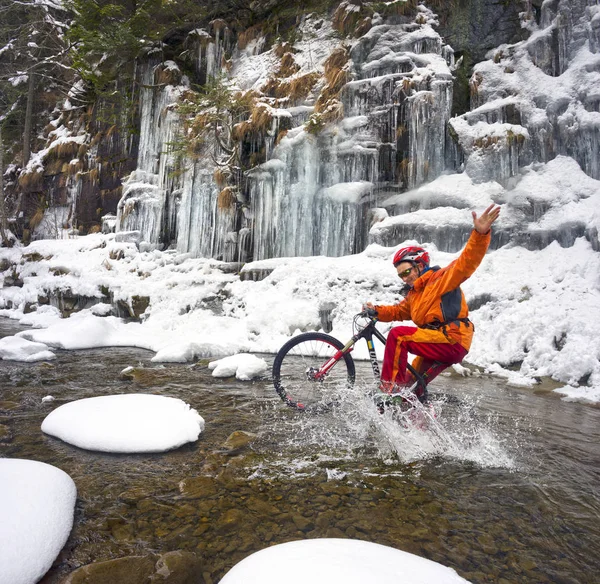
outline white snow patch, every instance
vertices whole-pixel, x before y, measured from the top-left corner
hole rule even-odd
[[[432,561],[400,550],[378,544],[359,540],[326,538],[296,541],[275,545],[252,554],[234,566],[221,580],[221,584],[279,584],[284,581],[288,584],[329,584],[333,583],[358,584],[373,582],[380,584],[464,584],[468,581],[459,576],[454,570]]]
[[[31,362],[55,359],[56,355],[50,351],[46,344],[38,342],[32,342],[16,336],[8,336],[0,339],[0,359],[24,362]]]
[[[374,187],[373,183],[366,181],[356,181],[358,182],[344,183],[339,183],[330,187],[325,188],[321,190],[322,196],[333,200],[339,203],[346,203],[359,204],[363,198],[371,194]]]
[[[215,361],[209,363],[208,367],[212,372],[212,377],[231,377],[235,375],[237,379],[245,381],[250,380],[263,375],[266,371],[268,367],[264,359],[248,354],[238,354]]]
[[[73,445],[89,450],[120,453],[147,452],[160,452],[177,448],[186,443],[195,441],[204,428],[204,419],[186,403],[176,398],[145,394],[124,394],[89,398],[68,403],[58,407],[46,417],[41,426],[42,431]]]
[[[7,584],[36,584],[50,568],[67,540],[73,524],[74,509],[76,498],[76,487],[72,479],[63,471],[45,463],[29,460],[0,458],[0,544],[0,582]]]

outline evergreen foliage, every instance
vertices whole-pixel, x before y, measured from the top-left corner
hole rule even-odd
[[[17,145],[23,137],[27,140],[38,133],[39,126],[34,123],[27,128],[38,110],[53,108],[57,100],[57,93],[64,92],[69,88],[73,73],[69,66],[68,46],[65,42],[64,33],[66,26],[63,20],[64,12],[33,1],[17,2],[10,0],[0,5],[0,119],[4,126],[6,142]],[[23,143],[24,151],[22,163],[26,161],[31,143]],[[17,151],[13,149],[9,154],[10,159],[18,158]],[[40,92],[38,86],[44,88]],[[37,120],[39,125],[43,120]]]

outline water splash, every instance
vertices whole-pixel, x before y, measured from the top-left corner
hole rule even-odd
[[[382,414],[370,394],[372,387],[367,385],[356,385],[352,388],[340,388],[337,403],[330,411],[316,416],[278,408],[274,413],[275,419],[269,421],[269,442],[277,441],[279,452],[286,452],[286,461],[279,460],[276,464],[286,466],[287,472],[306,474],[320,472],[321,466],[328,461],[335,460],[342,464],[350,460],[363,462],[366,456],[371,458],[373,466],[405,464],[435,459],[473,463],[484,468],[516,469],[515,455],[519,448],[509,429],[502,428],[497,417],[479,408],[476,400],[451,398],[453,396],[436,396],[426,406],[415,400],[410,408],[386,407]]]

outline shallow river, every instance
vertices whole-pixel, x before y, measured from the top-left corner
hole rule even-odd
[[[405,430],[387,414],[382,417],[357,389],[335,412],[310,417],[293,412],[280,401],[268,380],[253,383],[213,379],[206,368],[172,364],[163,368],[149,362],[153,354],[134,349],[107,349],[57,353],[57,359],[48,363],[22,364],[0,361],[0,456],[44,461],[67,471],[79,489],[74,526],[68,543],[42,584],[56,584],[75,568],[93,561],[181,549],[195,552],[203,561],[204,584],[215,584],[234,563],[269,544],[314,537],[348,537],[372,541],[415,553],[449,566],[473,583],[594,583],[600,581],[600,408],[565,402],[547,391],[512,388],[491,377],[440,377],[431,385],[439,416],[430,429]],[[43,434],[39,428],[45,416],[60,404],[79,398],[132,392],[153,393],[181,398],[203,415],[207,426],[197,442],[161,455],[113,455],[84,451]],[[229,452],[223,444],[236,429],[257,434],[251,445]],[[144,367],[134,380],[121,379],[120,372],[127,366]],[[14,333],[19,326],[0,319],[0,336]],[[370,376],[367,364],[359,364],[358,377],[366,385]],[[41,403],[50,394],[56,401]]]

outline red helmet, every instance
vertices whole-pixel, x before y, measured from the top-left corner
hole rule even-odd
[[[419,263],[426,267],[430,262],[429,254],[423,248],[415,246],[409,246],[411,247],[400,248],[395,254],[393,258],[393,263],[396,268],[401,262]]]

